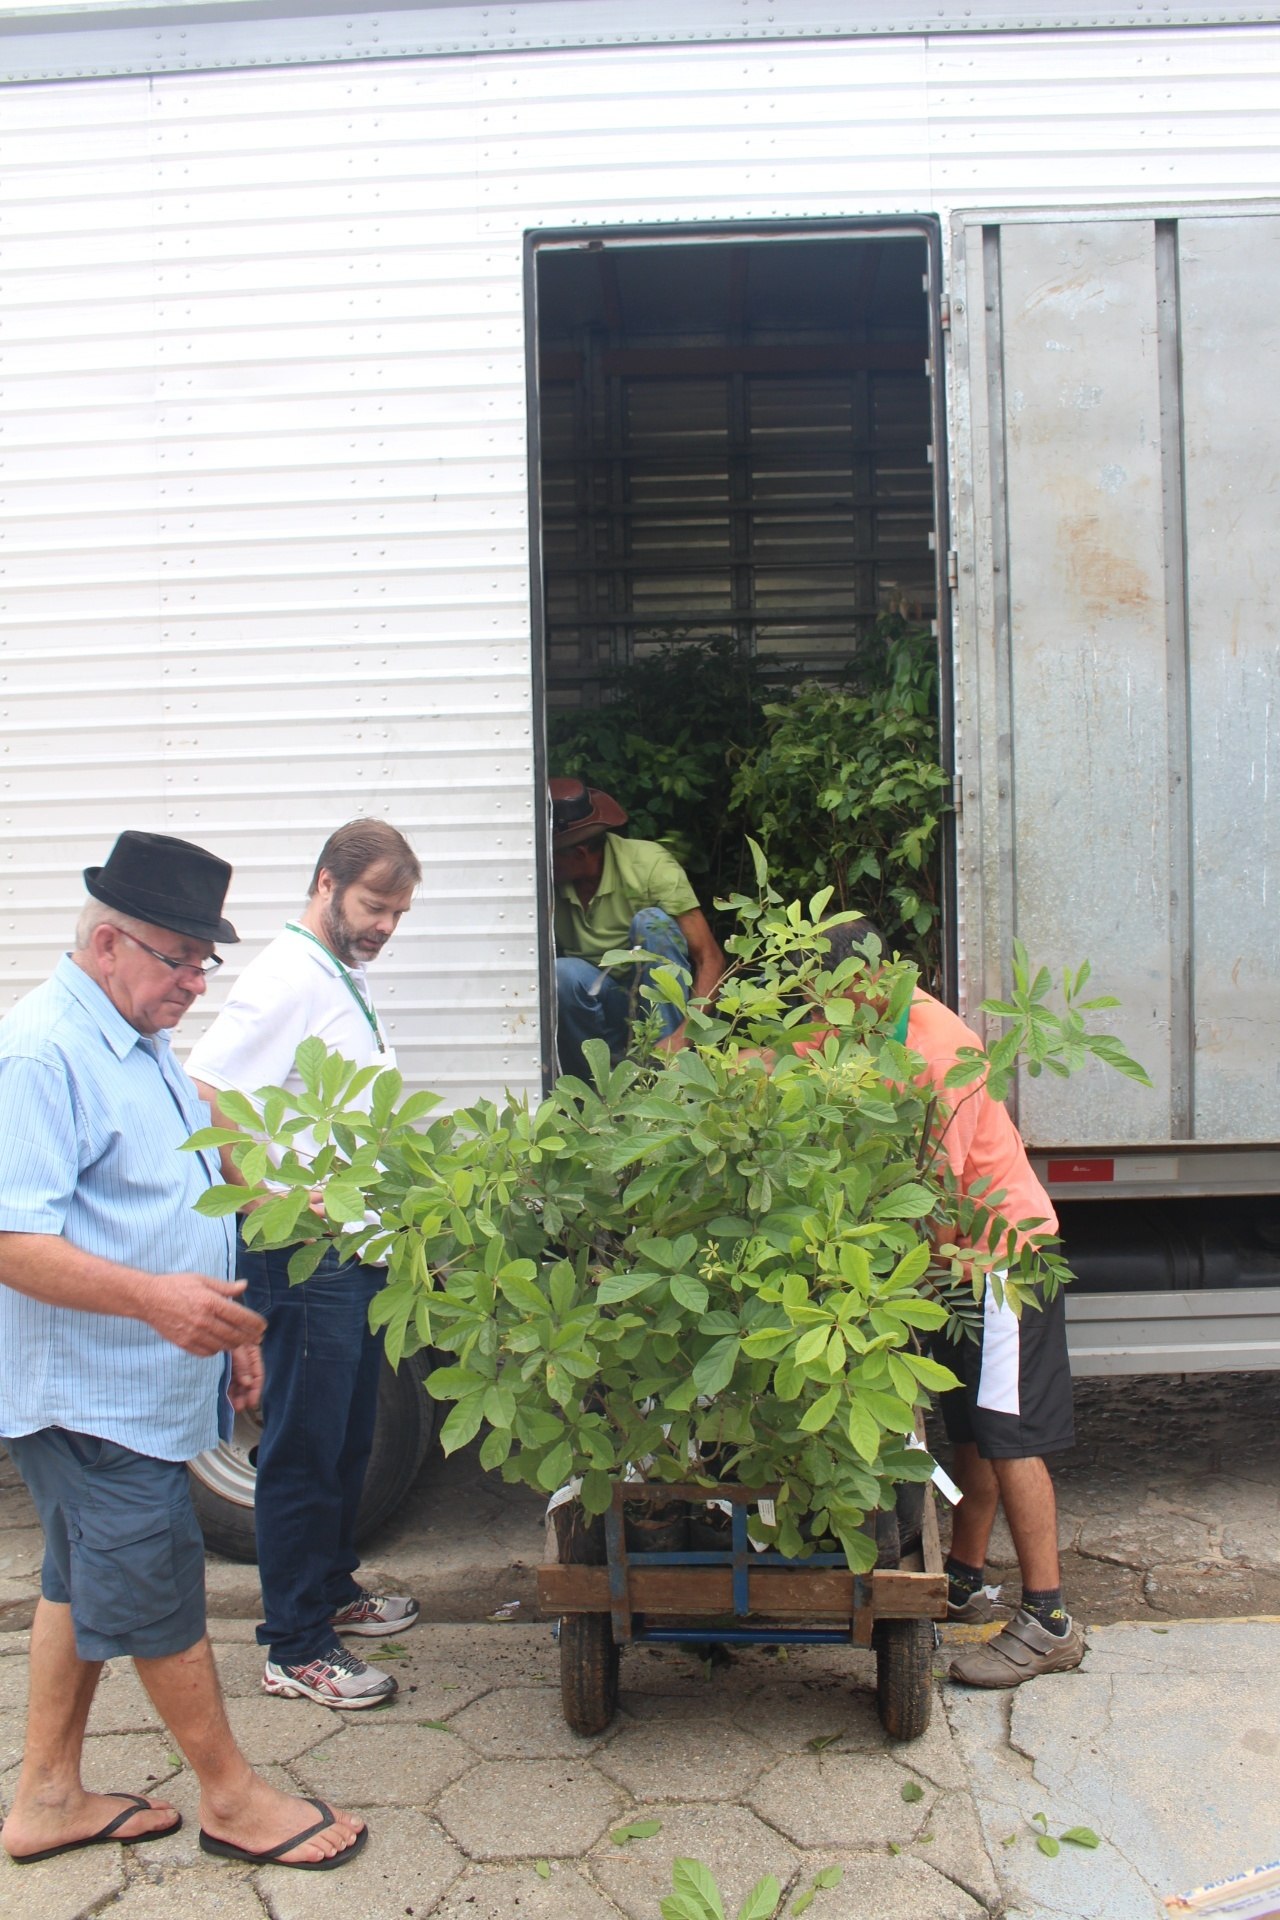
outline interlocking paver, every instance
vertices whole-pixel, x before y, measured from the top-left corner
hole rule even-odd
[[[547,1878],[540,1877],[534,1862],[515,1867],[487,1868],[475,1865],[468,1867],[432,1914],[431,1920],[542,1920],[619,1920],[620,1909],[596,1888],[588,1883],[574,1865],[563,1861],[543,1861]]]
[[[173,1920],[180,1915],[182,1920],[266,1920],[266,1911],[251,1879],[206,1861],[204,1865],[151,1878],[154,1868],[134,1876],[119,1899],[108,1908],[112,1920]]]
[[[776,1759],[769,1749],[741,1728],[704,1712],[661,1720],[619,1720],[614,1740],[595,1757],[595,1766],[637,1800],[728,1801],[739,1799]],[[669,1707],[691,1703],[667,1701]]]
[[[403,1716],[391,1722],[390,1709],[377,1727],[344,1725],[339,1736],[297,1758],[290,1769],[306,1790],[343,1805],[431,1807],[445,1788],[478,1764],[475,1752],[453,1732],[423,1727],[417,1719]]]
[[[483,1762],[441,1796],[435,1812],[447,1830],[470,1857],[476,1860],[573,1857],[587,1851],[611,1823],[615,1823],[626,1810],[625,1798],[592,1767],[586,1753],[577,1761],[556,1760]]]
[[[411,1909],[414,1915],[427,1915],[467,1865],[465,1859],[433,1820],[415,1810],[382,1808],[369,1818],[370,1840],[358,1858],[340,1869],[317,1874],[272,1867],[260,1869],[256,1877],[272,1920],[394,1920]]]
[[[40,1864],[17,1868],[0,1849],[0,1911],[7,1920],[81,1920],[86,1913],[94,1912],[122,1889],[127,1881],[122,1849],[103,1847],[82,1851]]]
[[[449,1725],[484,1759],[520,1759],[561,1756],[573,1758],[596,1747],[610,1734],[587,1739],[572,1732],[564,1721],[559,1688],[503,1686],[450,1717]]]
[[[678,1857],[696,1858],[712,1872],[720,1887],[727,1913],[735,1913],[754,1883],[770,1872],[785,1886],[796,1867],[797,1854],[787,1841],[740,1805],[636,1808],[627,1815],[628,1821],[651,1817],[661,1821],[661,1831],[656,1836],[617,1847],[606,1839],[594,1848],[588,1865],[593,1878],[631,1920],[654,1920],[661,1900],[672,1891],[672,1865]]]
[[[240,1746],[260,1764],[291,1761],[338,1733],[346,1717],[307,1700],[268,1696],[260,1692],[256,1695],[228,1698],[225,1703],[232,1730]],[[387,1709],[372,1709],[375,1714]]]
[[[909,1854],[896,1857],[881,1853],[833,1852],[819,1855],[811,1870],[839,1864],[843,1875],[838,1887],[822,1890],[811,1910],[816,1920],[879,1920],[979,1920],[987,1909],[938,1871]],[[800,1887],[811,1882],[810,1861],[804,1861],[799,1878]]]
[[[937,1791],[924,1781],[920,1800],[904,1801],[903,1788],[909,1777],[896,1762],[882,1755],[828,1751],[785,1758],[758,1782],[746,1799],[756,1812],[803,1848],[856,1844],[867,1846],[905,1845],[921,1832]]]

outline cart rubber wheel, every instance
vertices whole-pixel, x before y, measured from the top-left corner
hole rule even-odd
[[[586,1736],[598,1734],[610,1725],[616,1711],[619,1675],[619,1651],[614,1641],[610,1617],[603,1613],[586,1613],[561,1616],[559,1640],[562,1710],[566,1723],[574,1733]]]
[[[933,1657],[935,1637],[932,1621],[915,1619],[884,1619],[875,1623],[873,1637],[877,1668],[877,1703],[881,1724],[891,1737],[906,1742],[923,1736],[929,1725],[933,1700]]]

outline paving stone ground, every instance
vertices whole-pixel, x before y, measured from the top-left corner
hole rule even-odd
[[[851,1649],[744,1650],[714,1669],[673,1647],[628,1650],[617,1719],[592,1741],[569,1733],[559,1707],[559,1654],[546,1624],[529,1621],[527,1601],[503,1624],[455,1619],[471,1553],[482,1607],[532,1576],[543,1546],[539,1504],[515,1490],[484,1488],[483,1526],[468,1536],[465,1516],[478,1469],[465,1461],[425,1476],[408,1509],[372,1547],[370,1567],[420,1591],[430,1618],[384,1653],[402,1686],[391,1709],[350,1716],[263,1696],[250,1606],[211,1623],[232,1721],[247,1753],[273,1780],[363,1811],[372,1833],[364,1854],[339,1872],[319,1875],[216,1864],[198,1852],[195,1786],[127,1663],[105,1669],[86,1742],[86,1779],[96,1787],[163,1790],[185,1814],[182,1832],[144,1848],[102,1848],[22,1870],[0,1857],[0,1917],[25,1920],[460,1920],[657,1920],[677,1857],[700,1859],[720,1882],[729,1916],[762,1874],[778,1877],[787,1914],[822,1871],[840,1868],[840,1884],[815,1892],[808,1920],[1154,1920],[1161,1895],[1274,1857],[1280,1774],[1280,1618],[1225,1623],[1214,1613],[1280,1615],[1267,1582],[1280,1579],[1280,1377],[1268,1375],[1173,1383],[1082,1383],[1081,1447],[1059,1470],[1068,1584],[1094,1630],[1084,1668],[1002,1696],[938,1685],[930,1732],[908,1747],[887,1740],[875,1714],[872,1659]],[[25,1495],[0,1455],[0,1805],[15,1782],[24,1728],[27,1623],[38,1584],[38,1544]],[[1037,1813],[1054,1833],[1083,1824],[1102,1844],[1048,1858],[1036,1848]],[[252,1569],[211,1566],[211,1584],[226,1607],[251,1588]],[[656,1832],[619,1842],[612,1836],[638,1820],[656,1822]]]

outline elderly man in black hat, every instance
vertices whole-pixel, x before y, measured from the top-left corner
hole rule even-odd
[[[27,1746],[1,1838],[13,1862],[24,1865],[96,1845],[135,1845],[174,1833],[182,1818],[166,1800],[84,1789],[80,1767],[86,1723],[104,1660],[128,1657],[200,1783],[201,1849],[239,1861],[323,1870],[353,1859],[366,1838],[361,1820],[280,1791],[253,1772],[230,1733],[205,1628],[204,1550],[187,1491],[186,1460],[216,1443],[222,1415],[257,1398],[263,1320],[239,1302],[230,1222],[195,1213],[197,1198],[221,1177],[216,1154],[181,1151],[209,1113],[171,1051],[168,1036],[220,963],[213,946],[238,938],[222,911],[231,867],[201,848],[165,835],[124,832],[105,865],[91,868],[74,951],[0,1023],[0,1429],[32,1497],[46,1535],[41,1596],[32,1626]]]
[[[711,996],[725,971],[724,956],[681,866],[662,844],[623,837],[628,814],[610,795],[575,778],[555,777],[549,782],[551,802],[559,1050],[561,1070],[589,1078],[581,1046],[588,1038],[603,1038],[615,1060],[625,1052],[636,1003],[628,987],[601,969],[599,962],[609,949],[644,948],[683,979],[687,992],[699,1000]],[[660,1005],[660,1048],[673,1052],[683,1045],[685,1021],[678,1006]],[[654,967],[648,962],[636,971],[635,988],[645,985]]]

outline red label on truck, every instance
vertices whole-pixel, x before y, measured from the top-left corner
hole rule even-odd
[[[1095,1182],[1110,1182],[1114,1180],[1115,1160],[1109,1159],[1051,1160],[1047,1164],[1047,1178],[1051,1184]]]

